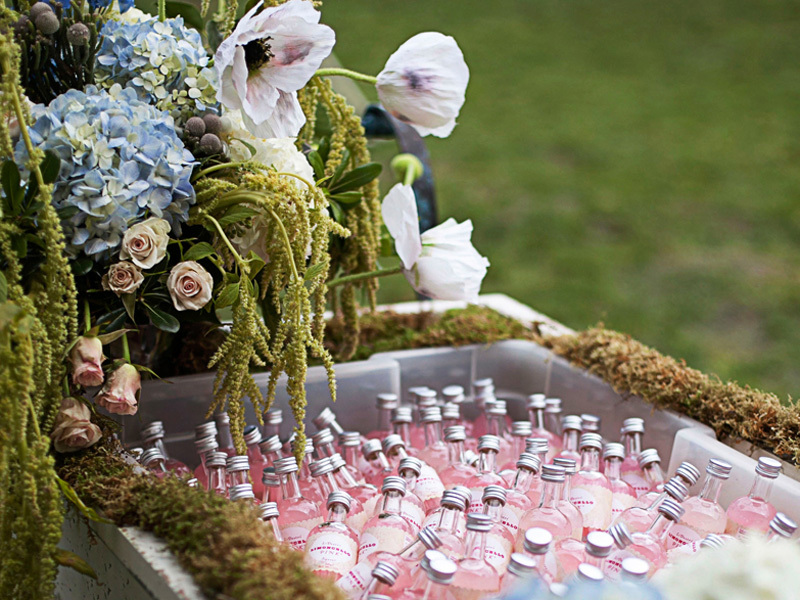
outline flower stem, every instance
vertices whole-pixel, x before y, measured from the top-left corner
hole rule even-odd
[[[290,240],[287,232],[281,220],[275,212],[271,208],[267,208],[268,211],[275,221],[281,232],[283,237],[289,259],[290,259],[289,263],[291,267],[293,275],[296,281],[300,279],[295,262]]]
[[[127,333],[122,334],[123,357],[130,365],[131,361],[131,358],[129,344],[128,340]]]
[[[34,146],[29,135],[20,97],[19,88],[16,82],[12,85],[13,91],[11,95],[15,113],[20,127],[20,133],[24,141],[29,157],[33,161]],[[39,187],[40,192],[45,185],[39,164],[30,165]],[[5,73],[11,73],[11,63],[7,56],[2,59],[2,68]]]
[[[196,181],[202,177],[217,171],[232,168],[248,166],[253,166],[258,163],[251,161],[242,161],[240,162],[221,163],[202,170],[193,176],[193,181]]]
[[[90,307],[88,299],[85,299],[84,304],[85,330],[87,334],[91,329],[91,316]]]
[[[287,172],[278,172],[277,175],[282,176],[286,176],[294,178],[300,181],[306,185],[310,190],[314,188],[314,185],[304,178],[295,174]]]
[[[396,274],[402,272],[402,266],[397,266],[397,267],[386,269],[380,269],[373,271],[348,275],[333,279],[328,282],[327,285],[329,289],[343,284],[374,278],[384,277]]]
[[[342,76],[358,81],[375,85],[377,81],[376,77],[364,74],[344,68],[322,68],[324,69],[319,69],[315,72],[315,76],[321,77]]]
[[[235,249],[223,230],[219,222],[215,218],[210,215],[204,215],[204,217],[214,225],[223,241],[231,252],[237,264],[242,272],[242,276],[244,277],[248,276],[248,267],[240,255]]]
[[[166,20],[166,0],[158,0],[159,20],[160,21],[162,22]]]

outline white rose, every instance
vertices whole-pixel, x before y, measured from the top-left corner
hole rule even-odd
[[[212,299],[213,279],[209,272],[201,265],[194,261],[185,261],[173,266],[167,280],[167,286],[175,308],[179,311],[190,310],[198,310],[204,307]]]
[[[170,225],[166,220],[153,217],[134,225],[125,232],[120,253],[120,258],[126,260],[132,260],[134,264],[143,269],[148,269],[153,267],[165,257],[169,238]]]
[[[79,400],[71,397],[62,398],[60,409],[55,421],[53,430],[50,436],[54,444],[55,450],[62,453],[74,452],[88,447],[94,444],[103,436],[98,426],[91,422],[91,413],[88,407]]]
[[[119,296],[125,294],[134,292],[142,283],[144,278],[140,269],[132,263],[123,261],[110,266],[108,273],[102,277],[102,286],[104,290],[111,290]]]

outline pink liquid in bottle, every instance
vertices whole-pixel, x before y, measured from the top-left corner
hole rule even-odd
[[[489,378],[473,381],[472,388],[472,397],[474,405],[479,409],[480,413],[477,418],[473,421],[471,436],[477,439],[489,433],[488,426],[488,421],[485,412],[486,401],[492,402],[495,400],[493,379]]]
[[[369,472],[371,468],[370,463],[364,458],[363,453],[359,451],[361,444],[360,439],[362,438],[358,432],[343,432],[339,437],[339,445],[340,453],[346,464],[346,468],[358,484],[366,484],[365,473]]]
[[[528,490],[526,494],[531,500],[534,506],[538,506],[543,489],[543,484],[541,478],[541,466],[549,463],[546,457],[550,454],[549,449],[549,444],[545,438],[526,438],[526,448],[525,452],[532,454],[538,457],[540,462],[540,467],[539,471],[530,482]]]
[[[406,492],[402,502],[401,515],[414,526],[416,532],[421,529],[426,515],[425,505],[416,493],[417,483],[421,470],[421,460],[412,457],[408,457],[401,460],[398,470],[399,475],[403,478],[406,484]]]
[[[362,531],[365,523],[375,512],[375,507],[382,497],[377,488],[369,484],[359,484],[352,476],[351,472],[347,469],[343,458],[337,452],[329,458],[334,469],[333,474],[337,482],[340,489],[347,492],[351,497],[358,500],[364,508],[363,512],[357,515],[352,515],[351,518],[352,527],[358,532]]]
[[[382,393],[377,395],[376,404],[378,413],[378,417],[376,429],[368,433],[366,437],[369,439],[375,439],[382,440],[388,435],[393,434],[392,417],[392,411],[399,406],[399,400],[396,394],[388,393]]]
[[[468,534],[466,542],[467,552],[465,558],[458,561],[456,572],[449,590],[457,600],[480,600],[490,594],[498,592],[500,588],[500,577],[498,572],[485,558],[487,536],[492,527],[492,519],[485,514],[468,514],[467,523]]]
[[[542,479],[544,483],[544,489],[539,506],[530,510],[524,514],[520,522],[515,547],[516,551],[524,551],[525,532],[532,528],[542,528],[547,530],[553,537],[555,541],[570,537],[571,533],[571,524],[565,515],[559,510],[558,505],[565,479],[565,471],[563,467],[552,465],[543,465],[542,470]]]
[[[207,454],[206,462],[206,466],[208,473],[208,484],[206,489],[222,496],[228,496],[228,480],[226,470],[226,465],[228,457],[227,453],[212,451]]]
[[[507,432],[507,428],[511,427],[510,419],[507,415],[507,409],[505,401],[497,399],[490,403],[487,402],[485,412],[487,419],[489,434],[496,436],[499,442],[499,448],[496,460],[498,465],[504,465],[511,462],[515,462],[518,456],[514,454],[513,437]]]
[[[369,464],[369,468],[364,473],[364,477],[367,483],[377,486],[381,486],[385,477],[391,473],[393,469],[383,451],[380,440],[369,440],[362,445],[362,454]]]
[[[325,496],[330,500],[332,494],[340,491],[338,483],[333,473],[334,469],[331,457],[327,457],[310,463],[311,474],[318,483]],[[363,505],[359,500],[347,494],[349,499],[345,523],[358,534],[369,516],[365,512]]]
[[[216,439],[216,425],[212,422],[208,422],[196,427],[195,430],[195,439],[194,444],[201,463],[194,469],[194,475],[203,487],[207,487],[208,477],[208,473],[205,466],[206,454],[209,452],[218,450],[219,445]]]
[[[265,525],[272,534],[276,542],[280,543],[284,542],[283,536],[278,523],[279,512],[276,502],[265,502],[260,505],[260,512],[261,518]]]
[[[297,464],[294,457],[288,457],[276,461],[275,466],[276,471],[281,481],[281,498],[277,503],[280,515],[278,521],[285,540],[294,550],[303,551],[310,532],[315,526],[322,522],[319,506],[316,502],[307,499],[301,494],[296,475],[298,470]]]
[[[682,462],[676,469],[674,478],[685,485],[688,494],[688,489],[696,484],[700,476],[699,470],[690,463],[686,462]],[[655,500],[660,496],[663,491],[665,486],[663,485],[640,496],[637,500],[635,506],[647,508],[652,505]],[[680,502],[684,501],[681,498]]]
[[[320,506],[324,506],[326,500],[326,496],[318,483],[311,475],[309,465],[312,459],[314,448],[312,440],[307,438],[305,442],[305,455],[297,473],[297,479],[300,490],[303,496],[316,503]],[[296,438],[292,440],[293,454],[294,456],[294,447],[296,443]]]
[[[566,415],[562,421],[562,427],[563,431],[561,444],[562,449],[554,456],[558,458],[568,458],[580,463],[581,457],[578,446],[581,433],[582,422],[580,416],[574,415]]]
[[[441,427],[441,408],[434,406],[423,410],[421,421],[424,431],[425,441],[418,454],[418,458],[428,464],[436,471],[440,471],[446,468],[449,464],[449,460],[447,444],[442,440]]]
[[[729,506],[727,512],[727,522],[725,533],[732,536],[742,536],[751,531],[759,532],[765,534],[769,531],[770,523],[775,516],[777,511],[773,505],[768,501],[774,481],[780,474],[782,464],[777,460],[766,457],[760,457],[757,464],[755,480],[749,494],[733,501]]]
[[[173,475],[166,467],[164,458],[160,451],[156,448],[151,448],[144,451],[140,459],[142,465],[160,479]]]
[[[625,457],[620,467],[621,478],[626,482],[630,484],[638,496],[648,491],[650,486],[639,464],[639,460],[642,450],[642,437],[644,433],[644,420],[640,418],[629,418],[624,421],[621,430],[622,442],[625,447]]]
[[[516,463],[520,455],[526,451],[526,439],[531,437],[532,428],[528,421],[513,421],[511,428],[511,435],[510,437],[512,446],[511,453],[512,459],[502,464],[499,473],[510,486],[516,476]]]
[[[464,515],[467,505],[467,501],[463,495],[452,489],[444,493],[441,503],[441,508],[434,516],[436,520],[428,526],[435,532],[441,541],[441,545],[438,549],[449,558],[457,560],[463,557],[465,553],[464,539],[465,527],[463,532],[458,530],[461,521],[465,522]]]
[[[444,492],[443,499],[449,494],[458,496],[463,502],[463,509],[460,509],[456,517],[455,532],[458,537],[463,540],[466,533],[466,512],[471,502],[471,491],[465,486],[458,485]],[[441,506],[428,514],[423,524],[423,528],[436,528],[438,524],[443,509]]]
[[[371,578],[364,590],[360,594],[355,597],[359,600],[367,600],[371,598],[386,596],[390,598],[396,593],[395,586],[397,575],[397,570],[395,566],[386,561],[378,561],[371,573]]]
[[[688,489],[680,479],[676,477],[665,484],[663,493],[657,495],[648,507],[632,506],[621,513],[614,519],[614,524],[620,523],[624,523],[629,532],[643,532],[650,526],[658,514],[658,507],[666,498],[671,498],[679,502],[684,502],[688,496]]]
[[[402,504],[406,489],[405,481],[400,477],[390,475],[385,478],[382,486],[383,502],[379,513],[369,519],[366,523],[360,537],[359,546],[359,560],[363,560],[371,554],[382,551],[396,554],[400,552],[415,539],[417,532],[412,524],[402,516]]]
[[[605,530],[611,525],[612,490],[609,481],[599,470],[599,453],[602,447],[602,439],[598,434],[588,433],[581,436],[581,467],[578,473],[573,476],[570,500],[581,512],[583,516],[583,539],[591,531],[600,531]]]
[[[534,479],[539,470],[540,464],[539,458],[535,455],[524,452],[520,454],[517,466],[516,475],[510,488],[506,493],[506,502],[503,508],[503,516],[502,521],[515,539],[519,533],[519,524],[525,513],[534,508],[534,503],[527,495],[531,483]]]
[[[346,523],[351,497],[344,492],[338,491],[330,494],[327,501],[328,516],[326,520],[313,528],[310,532],[304,551],[304,562],[307,567],[318,575],[336,580],[348,572],[356,565],[357,559],[359,538],[357,533],[350,527]]]
[[[408,487],[407,491],[412,493],[422,502],[424,514],[436,509],[444,491],[444,486],[438,474],[430,465],[419,459],[408,455],[404,443],[399,435],[393,434],[383,440],[383,450],[391,466],[399,471],[400,464],[407,458],[412,458],[412,464],[418,466],[419,473],[413,483],[407,480]]]
[[[471,478],[477,474],[477,469],[466,464],[464,452],[464,442],[466,438],[465,430],[463,426],[450,426],[445,431],[445,439],[448,449],[448,464],[440,473],[440,478],[442,483],[445,488],[451,488],[456,485],[465,485]]]
[[[485,554],[486,561],[496,568],[499,573],[505,573],[508,564],[515,544],[515,537],[503,521],[503,511],[506,500],[506,490],[499,486],[491,485],[484,488],[483,499],[483,513],[491,518],[493,525],[487,535]]]
[[[554,464],[565,468],[565,481],[562,492],[562,495],[557,505],[560,511],[566,516],[570,523],[571,527],[571,537],[577,540],[582,539],[584,522],[582,512],[570,501],[572,490],[572,479],[578,472],[578,467],[575,460],[563,458],[555,458]]]
[[[553,454],[550,460],[558,454],[562,449],[562,435],[563,433],[561,425],[562,403],[560,398],[546,398],[545,421],[545,428],[556,437],[551,444],[551,450]]]
[[[525,554],[533,559],[536,563],[536,569],[539,576],[548,586],[554,582],[557,578],[558,566],[556,554],[553,550],[553,536],[548,530],[538,527],[534,527],[523,532],[523,550]],[[565,538],[562,542],[566,542],[570,538]]]
[[[612,522],[623,512],[636,504],[637,499],[637,495],[633,488],[626,482],[621,479],[621,464],[624,457],[624,445],[617,443],[607,443],[604,448],[603,456],[605,464],[604,474],[609,481],[612,491]]]
[[[419,569],[414,583],[407,589],[397,596],[398,600],[456,600],[449,588],[457,570],[457,566],[454,561],[443,556],[435,551],[428,551]]]
[[[480,512],[483,508],[482,495],[483,497],[483,489],[488,485],[498,485],[502,487],[506,486],[505,481],[496,472],[496,462],[497,452],[499,448],[499,440],[496,436],[490,435],[485,435],[480,438],[478,447],[480,456],[478,469],[478,473],[469,480],[466,485],[471,490],[472,498],[467,512]]]
[[[575,540],[562,540],[557,547],[556,554],[559,561],[559,580],[564,581],[577,572],[579,564],[590,564],[603,571],[606,559],[614,549],[614,539],[606,532],[595,531],[588,534],[585,545]]]

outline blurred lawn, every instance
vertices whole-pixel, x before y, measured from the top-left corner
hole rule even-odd
[[[496,2],[469,0],[328,0],[322,18],[337,30],[336,54],[345,66],[377,74],[388,55],[408,37],[423,30],[439,30],[457,38],[472,72],[467,101],[453,135],[448,140],[430,140],[442,217],[471,218],[476,225],[475,244],[493,262],[483,291],[507,293],[578,329],[602,321],[701,369],[785,395],[797,395],[800,382],[800,147],[800,6],[795,2],[722,0],[654,2],[635,0],[507,0]],[[409,298],[405,285],[385,285],[384,300]]]

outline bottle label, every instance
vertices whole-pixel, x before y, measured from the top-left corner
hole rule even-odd
[[[366,522],[372,515],[367,513],[366,509],[361,510],[361,511],[354,514],[351,512],[345,522],[357,533],[361,533]]]
[[[515,538],[517,535],[520,521],[525,511],[524,511],[518,507],[507,504],[502,508],[501,518],[501,522],[512,534]]]
[[[651,484],[646,480],[642,471],[638,469],[637,470],[623,471],[620,478],[634,488],[637,498],[650,490]]]
[[[703,537],[693,529],[685,525],[678,523],[670,528],[667,534],[667,539],[666,550],[668,551],[693,542],[699,542]]]
[[[401,505],[400,514],[417,530],[421,529],[425,516],[424,512],[418,505],[405,501]]]
[[[623,549],[624,550],[616,550],[613,552],[606,558],[604,568],[604,574],[609,581],[618,582],[621,578],[622,562],[627,558],[635,556],[635,555],[627,550]]]
[[[467,514],[474,513],[483,512],[483,488],[482,487],[478,488],[471,488],[471,498],[469,506],[467,510]]]
[[[609,489],[599,485],[587,484],[581,484],[572,488],[570,494],[570,502],[579,509],[583,516],[583,523],[584,529],[590,529],[605,530],[610,526],[611,518],[612,493]]]
[[[495,532],[489,532],[486,539],[486,546],[484,556],[485,560],[495,568],[500,573],[504,573],[509,562],[513,547],[513,543]]]
[[[367,560],[363,560],[358,563],[337,581],[336,585],[345,592],[346,595],[351,598],[356,598],[361,595],[368,585],[371,579],[372,564]]]
[[[364,531],[361,536],[358,551],[359,559],[362,560],[377,551],[385,551],[393,554],[397,554],[407,545],[412,541],[411,537],[404,529],[388,525],[380,525],[371,527]]]
[[[436,529],[439,523],[440,517],[440,512],[434,512],[426,517],[423,523],[423,528]],[[462,514],[457,517],[455,528],[453,532],[456,536],[462,538],[466,534],[465,523],[465,519]]]
[[[441,499],[445,488],[441,480],[435,470],[427,464],[423,464],[420,475],[416,483],[415,492],[422,502],[424,503],[432,499]]]
[[[364,512],[366,516],[366,520],[364,522],[376,514],[378,504],[383,498],[382,494],[376,494],[370,498],[363,504],[364,508]],[[363,523],[362,526],[363,529]]]
[[[342,575],[348,572],[356,563],[358,548],[357,542],[345,534],[333,531],[318,530],[307,539],[305,550],[305,560],[308,567],[313,570],[321,570],[333,572]]]
[[[682,560],[699,552],[701,541],[693,541],[693,542],[681,545],[667,552],[668,563],[671,563]]]
[[[613,494],[612,501],[612,522],[620,514],[627,509],[633,506],[636,502],[636,498],[628,494],[621,493],[623,494]]]
[[[322,522],[321,516],[313,519],[291,523],[286,526],[281,528],[281,531],[285,541],[294,549],[303,552],[310,532],[314,527]]]

